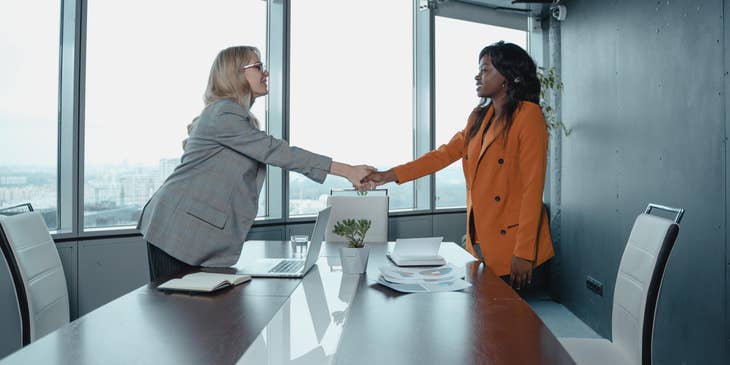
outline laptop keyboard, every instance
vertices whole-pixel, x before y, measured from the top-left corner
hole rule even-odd
[[[295,273],[301,271],[304,265],[304,260],[283,260],[268,271],[271,273]]]

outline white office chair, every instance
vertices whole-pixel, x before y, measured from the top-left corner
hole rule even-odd
[[[607,364],[651,364],[652,338],[656,308],[666,264],[678,234],[679,226],[684,210],[649,204],[644,214],[639,215],[635,221],[621,260],[614,290],[612,317],[612,328],[613,340],[582,338],[561,338],[560,341],[577,364],[589,364],[594,365]],[[670,211],[676,213],[674,221],[649,214],[652,208]]]
[[[22,325],[22,341],[23,347],[69,322],[70,317],[68,291],[63,269],[57,249],[40,214],[33,211],[10,216],[0,215],[0,245],[11,272],[18,299]]]
[[[364,239],[364,243],[373,242],[387,242],[388,238],[388,217],[389,201],[387,195],[375,196],[371,195],[361,196],[350,196],[330,195],[327,199],[327,206],[332,208],[325,233],[325,240],[328,242],[346,242],[347,239],[332,232],[337,221],[345,219],[368,219],[372,221],[371,226]]]

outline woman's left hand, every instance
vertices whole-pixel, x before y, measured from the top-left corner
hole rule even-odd
[[[377,171],[374,167],[367,165],[358,165],[356,166],[351,166],[351,170],[347,177],[355,188],[359,191],[371,190],[372,188],[371,184],[366,184],[361,181],[372,172]]]
[[[532,261],[521,258],[516,256],[512,256],[510,276],[510,285],[517,289],[517,290],[530,284],[532,277],[532,271],[533,265]]]

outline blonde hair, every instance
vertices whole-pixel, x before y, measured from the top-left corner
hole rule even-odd
[[[259,124],[257,119],[254,115],[250,113],[250,108],[253,102],[251,88],[243,73],[242,66],[249,64],[257,57],[260,57],[260,53],[257,48],[250,46],[235,46],[224,49],[218,53],[210,70],[209,77],[204,96],[205,105],[207,106],[221,99],[233,99],[245,109],[249,111],[250,122],[255,128],[259,129]]]

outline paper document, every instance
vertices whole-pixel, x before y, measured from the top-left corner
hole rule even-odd
[[[405,284],[388,282],[381,276],[378,280],[379,283],[397,291],[406,293],[425,292],[433,292],[452,291],[461,290],[470,287],[471,284],[461,279],[459,279],[429,284],[424,283],[418,284]]]
[[[380,284],[387,286],[395,290],[403,292],[428,292],[451,291],[465,289],[472,285],[460,278],[464,278],[464,270],[458,268],[451,264],[433,268],[404,268],[391,265],[381,266],[380,269],[381,274],[378,280]]]

